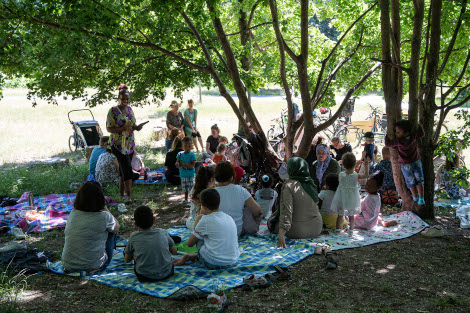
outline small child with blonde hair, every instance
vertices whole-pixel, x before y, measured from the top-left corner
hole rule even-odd
[[[343,217],[348,216],[349,224],[349,229],[348,233],[352,234],[355,227],[354,220],[354,215],[361,213],[361,205],[358,184],[358,178],[368,178],[369,166],[370,159],[367,157],[364,163],[366,174],[360,175],[355,172],[356,158],[353,153],[348,152],[343,155],[342,162],[345,171],[339,174],[339,184],[331,204],[331,210],[336,211],[338,215],[336,223],[336,230],[340,232],[343,221]]]

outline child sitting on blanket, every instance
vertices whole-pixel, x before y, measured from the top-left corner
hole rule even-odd
[[[155,221],[152,210],[147,206],[142,205],[136,208],[134,215],[134,225],[140,229],[140,231],[133,233],[129,239],[124,252],[124,261],[128,263],[135,259],[134,271],[137,278],[141,283],[158,281],[167,279],[174,274],[174,266],[172,262],[171,254],[175,254],[178,252],[174,246],[174,242],[170,237],[167,231],[163,229],[152,229],[152,226]]]
[[[187,228],[192,231],[194,230],[194,223],[196,218],[200,213],[201,206],[201,202],[199,197],[201,192],[214,184],[214,168],[210,166],[203,166],[198,169],[195,181],[195,184],[190,194],[191,196],[191,203],[189,215],[186,219],[185,223]]]
[[[381,198],[377,191],[382,187],[384,177],[384,173],[378,171],[368,178],[366,183],[365,188],[367,195],[361,202],[361,213],[360,213],[354,217],[355,227],[362,229],[369,230],[376,226],[378,222],[383,226],[386,227],[397,225],[397,221],[390,221],[386,222],[379,216],[381,205]]]
[[[273,184],[273,177],[270,175],[263,175],[261,178],[261,184],[263,188],[256,191],[254,198],[261,208],[262,218],[268,220],[271,215],[273,206],[276,201],[278,194],[275,190],[271,188]]]
[[[318,194],[319,201],[318,205],[320,209],[320,211],[325,228],[332,229],[336,228],[336,222],[338,215],[335,210],[331,210],[331,203],[336,191],[339,184],[338,175],[333,173],[326,175],[325,182],[325,186],[323,190]],[[347,222],[343,217],[343,221],[340,228],[347,228]]]
[[[144,164],[140,156],[134,148],[134,150],[132,156],[131,166],[133,171],[138,173],[141,175],[143,175],[150,170],[149,168],[145,168]]]
[[[187,241],[188,248],[197,244],[198,254],[187,254],[180,258],[173,261],[174,265],[179,266],[183,265],[188,261],[193,261],[198,259],[201,264],[209,269],[219,269],[231,267],[237,262],[239,255],[237,229],[233,218],[219,210],[220,196],[217,190],[213,189],[207,189],[202,191],[199,197],[201,202],[201,210],[195,222],[195,229]]]

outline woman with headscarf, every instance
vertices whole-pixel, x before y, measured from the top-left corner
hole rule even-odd
[[[268,222],[269,229],[274,233],[278,233],[278,241],[277,246],[280,248],[286,248],[285,237],[293,239],[310,238],[316,237],[321,233],[323,222],[317,205],[318,199],[318,192],[313,180],[310,176],[308,163],[303,159],[298,157],[293,157],[288,161],[287,168],[289,178],[284,184],[282,188],[279,205]]]
[[[325,179],[328,174],[340,174],[340,167],[339,162],[332,158],[328,146],[321,144],[316,147],[316,153],[317,159],[310,167],[310,174],[315,183],[315,184],[319,193],[325,185]]]

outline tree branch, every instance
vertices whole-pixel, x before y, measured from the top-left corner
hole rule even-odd
[[[459,89],[459,90],[452,100],[451,100],[446,104],[441,106],[437,108],[439,109],[444,109],[451,106],[453,102],[454,103],[456,101],[463,91],[470,87],[470,83],[460,88]]]
[[[249,27],[248,30],[256,29],[257,28],[265,25],[269,25],[273,23],[271,22],[265,22],[260,24],[259,24],[252,27]],[[238,32],[231,33],[224,35],[228,37],[229,36],[237,35],[241,33],[240,31]],[[215,40],[217,39],[212,39]]]
[[[70,27],[62,26],[62,25],[46,21],[33,17],[29,17],[29,20],[32,22],[50,27],[51,28],[63,30],[73,32],[82,33],[87,35],[120,42],[139,47],[147,47],[157,51],[161,52],[186,65],[200,71],[210,73],[210,69],[206,67],[196,64],[180,56],[175,53],[165,49],[159,46],[149,42],[138,42],[126,39],[119,37],[114,37],[98,32],[85,30],[85,29]],[[15,11],[14,14],[20,17],[22,15]],[[11,9],[3,5],[3,7],[8,9],[13,13]],[[28,17],[24,16],[22,17],[28,18]]]
[[[256,9],[261,1],[262,0],[257,0],[251,9],[249,19],[247,24],[250,30],[250,26],[252,22],[254,15],[254,13]]]
[[[465,13],[467,4],[467,0],[463,0],[462,2],[462,6],[459,17],[457,21],[457,24],[454,30],[454,32],[451,40],[448,47],[446,54],[442,63],[437,72],[437,76],[440,76],[446,65],[450,56],[457,37],[458,36],[458,32],[461,26],[463,18],[463,16]]]
[[[5,38],[0,46],[0,49],[3,48],[3,47],[7,41],[15,32],[20,25],[23,21],[24,20],[20,20],[16,26]]]
[[[458,78],[452,86],[442,95],[444,100],[455,88],[456,88],[461,81],[465,74],[466,69],[470,60],[470,49],[469,52],[468,51],[467,56],[462,70]]]
[[[364,28],[362,28],[361,33],[361,35],[358,43],[351,53],[344,59],[338,63],[338,64],[328,76],[325,81],[321,86],[320,89],[321,94],[319,98],[315,99],[312,109],[315,109],[319,104],[322,100],[326,94],[333,78],[334,78],[337,73],[342,67],[345,64],[354,56],[360,47],[362,43],[364,31]],[[326,86],[324,89],[323,87],[326,82]]]
[[[325,59],[322,62],[322,66],[319,73],[314,91],[312,95],[312,101],[317,97],[325,68],[328,61],[330,59],[345,37],[357,23],[375,7],[378,3],[378,1],[376,1],[373,5],[356,19],[349,27],[340,38],[336,44]]]
[[[410,68],[404,67],[398,64],[392,63],[394,62],[389,62],[382,60],[381,60],[377,58],[371,58],[369,59],[377,62],[381,62],[383,64],[391,66],[399,69],[407,73],[408,74],[410,74],[411,71]]]
[[[337,111],[326,122],[321,124],[316,127],[316,132],[320,132],[324,130],[333,124],[341,114],[343,110],[346,106],[348,101],[354,92],[358,89],[359,89],[362,84],[381,66],[381,62],[377,62],[353,87],[349,89],[346,95]]]
[[[122,20],[123,20],[129,24],[129,25],[134,26],[128,19],[121,16],[121,15],[114,11],[106,7],[97,1],[95,0],[89,0],[101,7],[105,10],[120,18]],[[150,43],[151,41],[140,29],[136,27],[136,30]]]

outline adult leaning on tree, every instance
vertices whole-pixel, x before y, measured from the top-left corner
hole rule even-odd
[[[107,130],[110,134],[109,144],[119,163],[120,175],[120,179],[119,188],[120,194],[124,199],[127,205],[132,202],[131,197],[132,182],[134,177],[131,164],[131,156],[134,150],[135,145],[134,138],[134,130],[140,131],[145,123],[136,126],[136,119],[132,108],[128,105],[130,96],[128,87],[124,84],[119,85],[118,106],[113,107],[108,111],[106,124]]]
[[[329,148],[325,144],[321,144],[316,147],[316,155],[317,159],[310,167],[310,174],[317,188],[319,193],[325,185],[325,179],[328,174],[335,174],[339,175],[340,171],[341,171],[339,163],[331,156]]]

